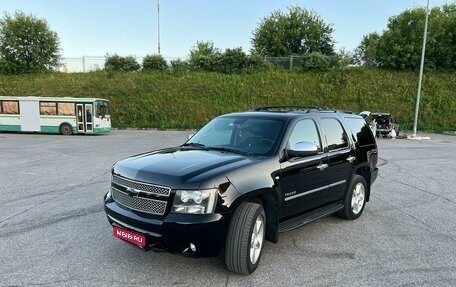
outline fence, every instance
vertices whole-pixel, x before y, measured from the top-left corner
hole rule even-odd
[[[80,72],[88,72],[93,71],[100,70],[104,69],[104,65],[107,57],[105,56],[84,56],[80,57],[66,57],[62,58],[61,63],[62,64],[59,69],[59,71],[67,73]],[[134,57],[139,64],[143,63],[142,62],[144,57]],[[172,60],[179,59],[174,57],[164,57],[168,62]]]
[[[78,72],[88,72],[93,71],[100,70],[104,69],[104,65],[106,60],[106,56],[84,56],[80,57],[70,57],[62,58],[62,64],[58,71],[67,73]],[[303,58],[302,56],[288,56],[286,57],[264,57],[264,62],[272,64],[290,70],[294,68],[299,66]],[[165,60],[169,61],[178,59],[185,60],[184,58],[172,57],[165,57]],[[134,57],[139,64],[141,64],[144,57]]]
[[[301,63],[303,58],[302,56],[297,56],[277,57],[269,57],[268,56],[264,57],[264,62],[269,63],[275,65],[284,69],[292,70],[294,67],[298,67]]]

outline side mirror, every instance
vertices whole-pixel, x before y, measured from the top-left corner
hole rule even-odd
[[[196,134],[194,133],[190,134],[187,135],[187,140],[189,140]]]
[[[288,158],[303,157],[314,155],[318,154],[318,147],[313,143],[304,141],[302,142],[295,143],[291,150],[286,150],[286,155],[287,153]]]

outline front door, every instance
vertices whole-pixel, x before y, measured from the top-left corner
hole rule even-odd
[[[85,103],[83,104],[78,104],[76,105],[77,115],[77,124],[78,132],[83,133],[89,133],[93,132],[93,107],[92,103]]]
[[[312,119],[305,119],[296,123],[291,134],[287,144],[287,149],[292,149],[295,144],[299,142],[310,142],[315,144],[320,152],[316,155],[302,158],[293,158],[281,163],[281,167],[282,175],[279,181],[279,189],[281,193],[284,208],[280,211],[280,217],[282,218],[308,211],[319,207],[324,204],[324,196],[328,191],[328,177],[329,179],[327,154],[323,153],[320,136],[315,123]]]

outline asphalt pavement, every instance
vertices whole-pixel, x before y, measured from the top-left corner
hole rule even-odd
[[[109,187],[110,169],[114,162],[131,155],[183,143],[190,132],[174,131],[143,131],[127,130],[100,136],[69,136],[34,134],[0,133],[0,287],[13,286],[436,286],[456,286],[456,136],[430,134],[431,139],[423,141],[378,139],[380,162],[379,177],[373,186],[371,199],[359,220],[349,221],[332,216],[280,235],[279,244],[266,243],[260,265],[254,274],[245,277],[224,270],[223,257],[194,259],[173,254],[145,252],[112,236],[112,230],[103,211],[102,198]]]

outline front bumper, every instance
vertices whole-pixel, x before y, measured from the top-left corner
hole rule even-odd
[[[138,233],[146,237],[146,250],[158,250],[198,257],[205,257],[218,256],[223,248],[225,243],[226,234],[229,222],[229,214],[222,214],[218,213],[203,215],[175,214],[168,214],[164,216],[152,216],[128,209],[118,204],[110,197],[105,196],[104,203],[105,210],[108,220],[112,226],[116,226],[122,228]],[[193,244],[196,250],[193,251],[189,244]]]

